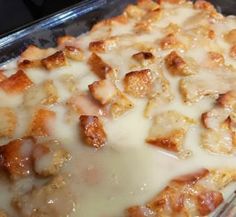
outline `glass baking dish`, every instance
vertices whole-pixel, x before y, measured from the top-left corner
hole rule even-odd
[[[59,36],[68,35],[78,36],[78,35],[87,31],[97,22],[100,20],[117,15],[121,12],[128,3],[133,3],[137,0],[85,0],[73,6],[65,9],[47,17],[37,21],[25,26],[19,28],[14,31],[0,36],[0,65],[9,60],[16,57],[30,44],[34,44],[42,48],[51,47],[55,45],[56,40]],[[234,14],[235,13],[236,4],[236,0],[211,0],[211,2],[215,4],[219,10],[225,14]]]
[[[6,34],[0,35],[0,65],[2,65],[17,57],[28,45],[33,44],[43,48],[52,47],[56,45],[56,40],[59,36],[68,35],[77,36],[87,31],[97,22],[106,18],[120,14],[127,4],[136,2],[136,0],[84,0],[84,1],[73,6],[65,9],[47,17],[22,27],[12,32]],[[226,199],[225,203],[220,206],[217,212],[212,216],[217,217],[236,217],[235,202],[235,191],[230,198]],[[236,14],[236,0],[213,0],[211,1],[224,15]]]

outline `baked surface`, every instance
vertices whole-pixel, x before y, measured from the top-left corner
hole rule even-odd
[[[0,72],[0,216],[29,217],[125,217],[207,216],[211,214],[234,189],[236,176],[235,159],[236,145],[236,19],[234,16],[223,17],[208,1],[198,0],[194,3],[183,0],[160,0],[156,2],[149,0],[138,0],[136,5],[128,5],[121,15],[98,23],[90,31],[78,37],[66,36],[59,38],[57,48],[42,49],[31,44],[16,60],[4,66]]]

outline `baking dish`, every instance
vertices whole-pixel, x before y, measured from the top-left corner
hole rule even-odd
[[[0,64],[5,62],[13,58],[18,56],[29,44],[34,44],[43,48],[55,46],[55,41],[59,36],[68,35],[78,35],[87,31],[98,21],[108,17],[111,17],[120,13],[125,6],[129,3],[136,2],[133,0],[124,0],[126,1],[112,0],[107,1],[105,0],[85,0],[80,3],[49,16],[38,21],[32,23],[28,25],[20,27],[20,28],[14,31],[0,36]]]
[[[32,23],[21,27],[20,28],[6,34],[0,35],[0,64],[13,58],[18,56],[29,44],[34,44],[43,48],[50,47],[54,46],[57,37],[64,35],[72,35],[76,36],[87,31],[97,22],[105,18],[114,16],[120,13],[128,3],[134,3],[135,0],[86,0],[73,6],[68,8],[42,19]],[[221,0],[214,0],[210,1],[216,5],[217,5],[218,9],[225,14],[234,14],[235,12],[236,2],[232,0],[223,1]]]
[[[135,1],[122,1],[122,5],[119,1],[104,1],[85,1],[84,3],[65,10],[38,22],[26,27],[14,33],[5,36],[0,40],[0,44],[2,48],[0,52],[1,56],[1,62],[3,63],[17,56],[27,45],[31,44],[35,44],[41,47],[45,47],[54,46],[55,41],[58,36],[65,35],[77,35],[89,30],[92,25],[96,22],[107,17],[113,16],[119,13],[125,6],[127,4]],[[114,10],[112,9],[117,8]]]

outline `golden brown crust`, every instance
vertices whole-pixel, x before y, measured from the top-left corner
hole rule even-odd
[[[175,51],[173,51],[165,57],[165,63],[168,70],[174,75],[180,75],[184,76],[194,74],[196,73],[196,69],[192,66],[192,67]]]
[[[172,49],[176,47],[178,47],[178,46],[180,43],[176,37],[176,35],[172,33],[171,33],[167,35],[162,39],[161,39],[159,44],[161,48],[161,49],[165,50],[168,49]]]
[[[92,52],[97,52],[102,53],[110,50],[116,47],[117,45],[117,39],[115,38],[111,38],[109,39],[96,41],[90,42],[89,46],[89,50]]]
[[[181,145],[182,145],[185,134],[186,133],[185,130],[181,129],[179,130],[175,130],[166,135],[164,136],[166,137],[153,138],[147,139],[146,142],[152,145],[156,146],[160,148],[162,148],[168,151],[177,152],[178,152],[182,149]]]
[[[221,184],[218,185],[218,181],[220,182],[221,178],[225,179],[224,176],[228,176],[227,181],[228,179],[227,185],[231,183],[235,178],[235,173],[227,170],[214,170],[210,171],[206,169],[200,169],[194,173],[181,176],[171,180],[167,186],[151,200],[143,206],[134,206],[127,209],[128,213],[128,217],[159,216],[163,217],[170,216],[184,216],[188,217],[193,216],[206,216],[213,212],[223,201],[223,196],[221,192],[219,192]]]
[[[83,140],[87,145],[92,147],[99,148],[105,145],[107,138],[106,134],[104,130],[103,125],[97,116],[95,116],[81,115],[79,119],[80,119],[80,133]]]
[[[1,146],[0,147],[0,167],[4,169],[9,175],[12,179],[17,179],[30,175],[32,171],[32,160],[31,156],[33,148],[35,143],[34,139],[30,138],[25,138],[27,139],[20,139],[14,140],[5,145]],[[27,146],[27,152],[24,152],[24,146]]]
[[[40,60],[50,55],[55,52],[55,50],[54,48],[42,49],[34,45],[30,45],[21,53],[20,58],[18,61],[18,63],[20,63],[25,60],[31,61],[34,62],[34,60]]]
[[[28,68],[41,67],[41,61],[39,60],[23,60],[23,61],[18,63],[18,68],[23,69],[23,70]]]
[[[186,132],[190,126],[190,125],[194,123],[194,120],[179,113],[175,111],[166,111],[168,112],[164,112],[157,115],[154,120],[147,139],[146,138],[146,142],[152,145],[154,145],[164,149],[168,151],[176,152],[180,152],[183,148],[183,144]],[[167,126],[164,129],[163,126]]]
[[[124,15],[130,18],[139,19],[145,14],[145,11],[139,7],[135,5],[131,5],[131,4],[127,6],[124,11]]]
[[[207,150],[214,153],[223,154],[231,154],[235,152],[235,143],[236,139],[235,134],[235,113],[234,109],[236,104],[236,91],[229,91],[224,94],[220,94],[216,101],[216,105],[211,110],[207,112],[202,114],[202,118],[203,126],[207,129],[204,129],[201,135],[201,145]]]
[[[200,214],[200,215],[205,216],[207,215],[216,209],[223,201],[224,200],[223,197],[222,193],[214,191],[210,191],[206,192],[199,194],[197,198],[198,206],[198,210]]]
[[[14,134],[17,124],[17,118],[16,114],[14,110],[8,107],[0,107],[0,138],[3,137],[12,137]]]
[[[208,67],[212,68],[217,67],[219,67],[225,64],[225,60],[223,55],[221,53],[217,52],[210,51],[212,52],[208,52],[207,68]]]
[[[236,29],[233,29],[231,30],[227,33],[226,33],[224,37],[226,42],[228,42],[228,43],[233,45],[236,44]]]
[[[58,37],[57,40],[57,45],[60,47],[71,46],[73,46],[78,47],[76,46],[75,46],[77,41],[78,40],[74,37],[70,35],[64,35],[66,36]]]
[[[232,91],[229,91],[223,94],[220,94],[217,100],[217,104],[222,107],[227,108],[233,108],[236,103],[236,91],[234,90],[230,90]]]
[[[67,63],[65,55],[63,51],[57,51],[57,52],[41,60],[41,64],[48,70],[52,70],[63,66],[67,65]]]
[[[151,0],[138,0],[137,2],[137,6],[147,11],[148,12],[157,10],[161,7],[160,6],[158,3]]]
[[[133,207],[129,207],[126,211],[127,215],[126,217],[145,217],[147,216],[146,214],[148,213],[144,213],[144,210],[143,212],[142,207],[138,206],[131,206]],[[148,209],[144,207],[145,210],[149,210]]]
[[[148,69],[142,69],[144,70],[137,71],[133,71],[126,74],[124,80],[124,86],[125,92],[134,97],[141,98],[149,96],[151,93],[153,88],[152,85],[152,78],[151,71]]]
[[[30,124],[28,132],[25,134],[32,136],[49,136],[51,133],[52,127],[53,125],[51,124],[55,121],[56,115],[57,114],[53,111],[45,109],[40,109],[36,111],[33,116],[32,121]]]
[[[230,48],[230,53],[229,53],[231,58],[236,59],[236,44],[234,45]]]
[[[142,17],[141,21],[140,21],[135,24],[134,31],[137,33],[145,33],[151,31],[152,29],[153,24],[158,21],[162,18],[162,10],[158,8],[159,9],[156,9],[147,13],[147,14]]]
[[[194,8],[197,9],[203,10],[211,12],[216,12],[215,8],[210,2],[203,0],[197,0],[194,4]]]
[[[94,99],[95,99],[101,103],[103,105],[107,104],[113,101],[117,94],[117,89],[116,87],[111,80],[107,79],[103,79],[105,80],[96,81],[89,85],[89,90]]]
[[[5,71],[0,69],[0,82],[1,82],[7,78],[4,72]]]
[[[78,48],[73,46],[65,46],[64,51],[66,57],[76,61],[82,61],[84,57],[83,52],[82,53],[81,49]]]
[[[101,57],[94,53],[92,53],[88,60],[88,63],[91,69],[99,78],[104,79],[111,76],[111,77],[115,77],[116,75],[116,73],[114,69],[109,65],[105,62],[103,61]]]
[[[201,179],[207,176],[208,174],[209,176],[210,171],[207,169],[203,168],[195,172],[179,176],[171,180],[172,182],[180,184],[189,184],[187,183],[191,184],[195,183]]]
[[[145,66],[149,65],[150,64],[154,63],[155,59],[155,56],[150,52],[141,51],[141,52],[136,53],[132,55],[132,58],[137,61],[140,65]]]
[[[1,89],[6,92],[10,94],[14,94],[23,92],[25,90],[30,87],[33,83],[24,72],[23,70],[18,70],[17,72],[1,82],[0,83],[0,89]]]

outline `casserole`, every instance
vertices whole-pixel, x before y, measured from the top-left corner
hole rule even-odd
[[[26,47],[17,60],[3,66],[1,71],[0,94],[0,131],[1,141],[0,152],[2,179],[0,201],[4,201],[3,207],[10,215],[29,216],[121,216],[126,215],[130,217],[149,216],[205,216],[212,213],[223,201],[232,190],[235,179],[234,157],[235,133],[234,129],[235,87],[235,17],[223,17],[207,2],[200,0],[194,4],[180,0],[168,0],[157,3],[147,0],[140,0],[137,5],[129,5],[121,15],[95,24],[91,31],[77,38],[66,36],[57,39],[58,47],[42,49],[32,45]],[[111,1],[104,7],[104,1],[91,1],[93,6],[105,8],[114,6],[115,2]],[[70,11],[63,15],[55,15],[54,20],[59,17],[71,18]],[[2,39],[2,43],[9,49],[6,41],[13,40],[11,36]],[[117,10],[122,10],[126,4],[122,1]]]

